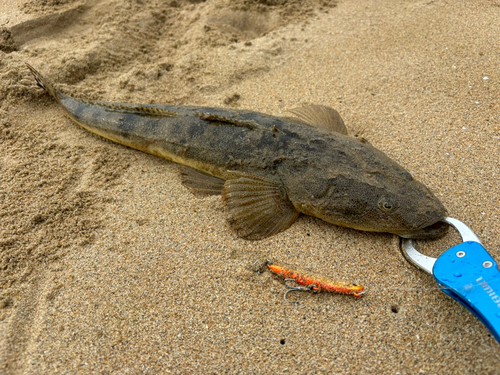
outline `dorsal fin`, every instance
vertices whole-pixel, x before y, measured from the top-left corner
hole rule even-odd
[[[209,113],[198,113],[198,116],[203,120],[215,123],[222,123],[234,125],[239,127],[243,127],[252,130],[260,129],[263,130],[269,130],[259,126],[255,121],[251,120],[241,120]]]
[[[343,134],[348,136],[348,131],[339,113],[332,108],[320,105],[311,105],[292,109],[288,111],[304,122],[311,126],[316,126],[325,129]]]
[[[108,108],[111,112],[112,111],[127,113],[131,113],[139,115],[157,117],[172,117],[183,116],[183,114],[163,109],[134,104],[125,104],[97,102],[91,102],[91,104],[97,105]]]

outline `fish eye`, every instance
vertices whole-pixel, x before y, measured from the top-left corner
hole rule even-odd
[[[396,205],[386,200],[380,200],[378,204],[379,209],[387,213],[391,213],[392,212],[396,209]]]

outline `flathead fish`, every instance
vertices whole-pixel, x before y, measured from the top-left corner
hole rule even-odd
[[[87,130],[118,143],[182,164],[182,182],[198,194],[222,194],[232,217],[230,223],[240,237],[248,239],[262,239],[287,229],[301,213],[317,217],[327,222],[364,231],[386,232],[409,238],[419,239],[439,236],[446,231],[447,225],[441,222],[446,212],[444,206],[426,186],[412,178],[411,174],[365,140],[350,136],[338,112],[325,106],[307,106],[290,111],[296,118],[278,117],[252,111],[193,106],[149,105],[82,101],[61,93],[33,68],[28,65],[39,86],[46,90],[62,107],[71,119]]]

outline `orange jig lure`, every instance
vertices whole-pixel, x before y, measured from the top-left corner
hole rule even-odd
[[[268,259],[259,269],[260,270],[266,265],[270,271],[286,280],[292,280],[301,285],[305,285],[305,288],[296,288],[288,287],[292,290],[307,290],[315,292],[331,292],[350,295],[357,297],[361,297],[365,293],[363,286],[340,281],[336,281],[319,276],[309,275],[299,271],[295,271],[285,267],[272,264]]]

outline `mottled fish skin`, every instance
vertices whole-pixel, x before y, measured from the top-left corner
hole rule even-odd
[[[407,171],[365,140],[355,138],[295,119],[278,117],[252,111],[193,106],[157,105],[143,105],[97,102],[92,103],[74,99],[57,91],[38,72],[28,65],[39,84],[57,100],[72,119],[87,130],[121,144],[158,156],[197,170],[225,181],[223,195],[236,222],[235,227],[241,237],[252,239],[264,238],[287,228],[296,218],[300,212],[320,218],[330,223],[362,230],[393,233],[408,238],[426,238],[441,235],[447,228],[443,225],[430,226],[440,221],[446,214],[444,207],[428,188],[413,179]],[[259,214],[260,205],[264,214]]]

